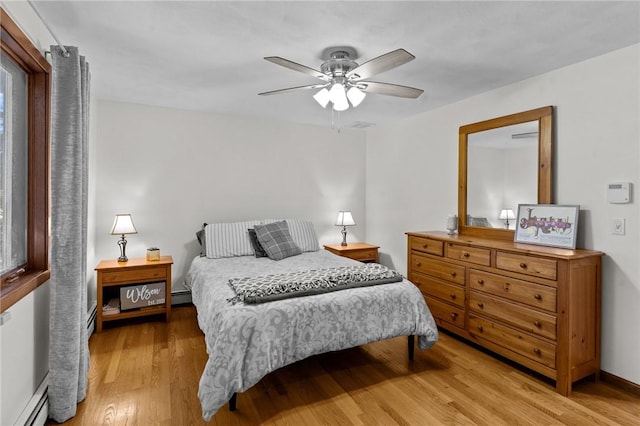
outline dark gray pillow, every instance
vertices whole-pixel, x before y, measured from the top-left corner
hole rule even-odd
[[[255,229],[251,228],[249,229],[248,230],[250,239],[254,252],[256,258],[262,257],[266,257],[268,256],[258,240],[257,237]]]
[[[200,245],[200,257],[204,257],[206,254],[206,240],[205,231],[204,229],[207,225],[207,223],[204,223],[202,229],[196,232],[196,236],[198,241]]]
[[[292,256],[299,255],[302,251],[299,246],[295,243],[290,234],[286,221],[281,221],[263,225],[256,225],[255,228],[256,235],[259,242],[270,259],[279,260]]]

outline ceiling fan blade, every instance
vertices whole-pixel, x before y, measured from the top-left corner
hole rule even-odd
[[[270,95],[279,94],[297,91],[304,90],[313,89],[317,89],[322,88],[328,86],[328,84],[318,84],[314,85],[311,85],[294,87],[282,89],[271,91],[259,93],[258,95]]]
[[[409,62],[416,57],[403,49],[397,49],[375,58],[349,71],[346,75],[347,78],[351,80],[360,80],[389,70]]]
[[[370,93],[414,99],[419,97],[424,91],[424,90],[411,87],[394,84],[366,81],[357,83],[358,88],[365,92]]]
[[[273,63],[290,69],[296,71],[306,74],[325,81],[329,81],[330,77],[317,70],[311,68],[289,60],[276,56],[269,57],[264,57],[264,59]]]

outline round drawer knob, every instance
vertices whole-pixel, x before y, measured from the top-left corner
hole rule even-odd
[[[527,269],[527,264],[525,263],[521,263],[519,264],[520,268],[525,269]]]
[[[428,247],[428,244],[423,244],[422,248],[423,247],[425,249],[429,248]]]
[[[542,301],[542,296],[539,294],[535,294],[534,297],[535,299],[540,301],[541,299]]]
[[[478,279],[477,282],[479,285],[483,285],[484,284],[484,280],[482,279]]]
[[[534,323],[535,327],[539,328],[541,327],[541,323],[537,320],[535,320]]]
[[[480,325],[478,326],[477,327],[477,328],[479,332],[483,332],[483,327],[484,326]]]
[[[453,277],[454,277],[458,274],[456,272],[452,272],[451,275]]]
[[[541,355],[541,350],[538,348],[534,348],[533,351],[536,355]]]
[[[456,295],[454,294],[452,294],[450,295],[451,299],[455,300],[456,299]]]
[[[479,302],[478,301],[477,306],[482,309],[484,307],[483,302]]]
[[[418,267],[422,266],[421,262],[417,262],[416,265],[416,267]]]
[[[455,321],[457,319],[458,315],[458,313],[454,313],[456,312],[453,313],[449,316],[451,316],[451,319]]]
[[[464,252],[463,255],[463,257],[467,258],[471,255],[467,252]]]

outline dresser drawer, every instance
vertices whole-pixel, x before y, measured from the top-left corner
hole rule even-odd
[[[556,288],[503,276],[476,270],[470,270],[469,277],[469,285],[471,289],[485,292],[546,310],[552,312],[556,313]]]
[[[419,272],[438,278],[444,279],[464,286],[465,278],[465,267],[451,264],[444,262],[432,259],[416,254],[411,254],[411,265],[413,270]]]
[[[451,243],[447,245],[446,257],[453,259],[486,266],[490,266],[490,259],[491,251],[488,249],[472,247]]]
[[[443,248],[444,242],[428,238],[410,236],[410,249],[419,251],[438,256],[443,256]]]
[[[464,310],[460,308],[450,305],[432,297],[426,296],[425,300],[429,308],[437,323],[444,322],[454,325],[461,329],[464,329]]]
[[[471,291],[469,301],[470,310],[501,320],[529,332],[554,340],[556,340],[556,317],[551,315],[508,302],[504,300],[482,294],[475,291]]]
[[[496,257],[496,267],[503,270],[515,272],[552,280],[556,280],[557,276],[557,261],[550,259],[536,257],[503,252],[497,252]]]
[[[160,280],[166,278],[166,268],[159,267],[161,268],[146,268],[137,270],[135,269],[128,269],[120,271],[102,272],[102,281],[103,285],[115,283],[130,283],[151,280]]]
[[[416,285],[425,296],[432,296],[443,300],[463,308],[465,300],[465,292],[464,287],[456,284],[449,283],[439,279],[416,273],[411,275],[411,281]]]
[[[472,336],[488,340],[496,344],[518,353],[530,359],[552,368],[556,368],[556,345],[517,330],[474,315],[470,315],[469,320],[469,331]]]

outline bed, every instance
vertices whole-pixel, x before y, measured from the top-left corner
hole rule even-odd
[[[320,250],[312,224],[304,221],[287,219],[286,221],[266,220],[207,225],[199,234],[203,248],[202,254],[193,260],[187,275],[187,284],[191,289],[199,325],[205,336],[208,359],[200,381],[198,394],[202,407],[204,419],[208,421],[223,405],[232,400],[235,406],[235,393],[245,391],[257,383],[267,374],[277,369],[316,354],[340,350],[399,336],[417,336],[419,349],[429,349],[438,339],[437,327],[420,291],[410,282],[400,277],[400,281],[329,290],[308,296],[287,295],[280,299],[265,302],[253,303],[238,299],[239,291],[231,286],[233,282],[250,277],[261,278],[267,276],[304,274],[308,271],[357,268],[358,262]],[[299,251],[276,261],[267,256],[258,257],[247,230],[261,227],[273,223],[285,223]]]

